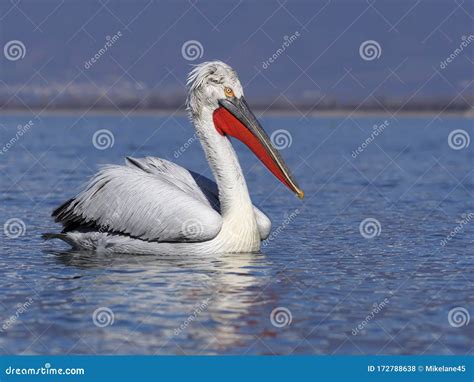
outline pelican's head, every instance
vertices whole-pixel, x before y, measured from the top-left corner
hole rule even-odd
[[[280,181],[301,198],[305,195],[297,184],[283,159],[258,121],[245,100],[242,86],[235,71],[228,65],[220,61],[204,62],[195,67],[189,75],[187,83],[189,87],[188,106],[191,116],[195,121],[200,119],[205,114],[211,114],[215,131],[223,137],[230,136],[238,139],[244,143]]]

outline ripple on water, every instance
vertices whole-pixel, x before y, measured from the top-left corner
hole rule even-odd
[[[119,120],[113,117],[89,118],[80,129],[66,129],[75,121],[73,117],[45,117],[41,135],[26,135],[21,144],[42,161],[35,165],[21,146],[15,146],[5,161],[0,160],[0,216],[21,218],[26,224],[26,234],[17,240],[0,236],[0,295],[0,323],[19,312],[19,305],[32,301],[0,337],[0,352],[36,354],[339,354],[466,354],[473,346],[469,326],[451,327],[447,318],[449,310],[472,300],[471,278],[474,225],[469,224],[444,247],[439,244],[457,225],[463,213],[474,210],[472,194],[472,151],[452,151],[446,143],[446,128],[463,128],[472,132],[472,121],[465,119],[435,121],[426,129],[427,120],[402,118],[392,123],[376,145],[371,145],[354,160],[350,152],[367,138],[375,119],[361,119],[362,130],[338,119],[307,119],[271,118],[266,122],[274,129],[297,125],[292,131],[293,145],[283,153],[307,195],[303,202],[293,197],[268,174],[242,146],[237,148],[243,168],[252,170],[247,178],[254,202],[270,215],[276,235],[259,254],[233,254],[214,256],[150,256],[110,255],[70,252],[60,243],[42,242],[40,234],[60,229],[50,218],[51,210],[76,192],[101,163],[123,163],[122,157],[136,151],[135,156],[156,155],[171,158],[176,147],[189,138],[189,132],[164,123],[165,119],[132,117],[129,127],[123,120],[113,150],[91,150],[89,137],[104,123],[118,124]],[[207,171],[199,145],[191,145],[177,162],[201,172]],[[375,218],[380,222],[381,234],[372,239],[363,238],[358,225],[366,218]],[[290,326],[275,327],[269,319],[274,309],[284,307],[292,314]],[[92,319],[98,308],[108,308],[113,316],[113,324],[99,328]],[[142,146],[143,138],[153,126],[161,125],[147,147]],[[17,117],[2,117],[5,127],[18,125]],[[377,303],[389,301],[368,320]],[[330,140],[316,151],[314,142],[324,142],[331,132]],[[332,120],[341,125],[336,131],[328,130]],[[30,176],[21,175],[33,165]],[[294,220],[284,223],[298,209]],[[45,149],[56,143],[54,151]],[[307,163],[299,166],[302,157]]]

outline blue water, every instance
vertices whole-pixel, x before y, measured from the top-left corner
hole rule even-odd
[[[307,196],[301,202],[270,175],[244,146],[236,144],[253,199],[272,219],[275,234],[259,254],[223,255],[209,258],[86,254],[70,252],[64,243],[42,241],[40,234],[61,229],[50,217],[52,209],[75,194],[102,163],[121,163],[125,155],[139,156],[152,155],[166,158],[210,176],[199,144],[191,139],[189,147],[179,150],[192,136],[192,130],[185,116],[78,116],[42,116],[40,120],[28,115],[0,116],[0,147],[15,137],[17,126],[32,120],[33,126],[0,155],[0,233],[0,353],[45,354],[465,354],[473,350],[473,330],[466,320],[473,314],[473,264],[474,220],[467,215],[474,212],[474,142],[462,150],[453,150],[448,143],[449,132],[462,128],[474,139],[473,119],[458,117],[441,118],[337,117],[325,118],[265,117],[263,123],[269,133],[282,129],[290,131],[292,143],[281,151]],[[106,128],[114,134],[114,146],[98,151],[91,142],[95,131]],[[370,136],[374,126],[387,120],[389,124],[355,159],[351,153]],[[376,219],[378,236],[366,239],[360,232],[360,223],[367,218]],[[456,227],[461,227],[445,245],[440,244]],[[20,219],[19,232],[12,228],[11,218]],[[281,312],[272,324],[271,316],[275,308]],[[457,312],[457,322],[450,322],[450,311]]]

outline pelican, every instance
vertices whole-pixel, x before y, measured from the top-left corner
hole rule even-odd
[[[189,74],[187,84],[188,88],[187,109],[216,182],[166,160],[154,157],[137,158],[127,157],[124,165],[107,165],[96,174],[82,192],[59,207],[52,214],[56,222],[63,224],[63,232],[56,234],[44,234],[45,239],[57,238],[67,242],[75,249],[116,253],[148,254],[187,251],[204,254],[258,252],[262,241],[268,237],[271,227],[270,219],[252,203],[242,170],[230,140],[231,136],[243,142],[283,184],[301,198],[305,195],[297,184],[284,161],[250,109],[244,97],[241,84],[235,71],[221,60],[198,64]]]

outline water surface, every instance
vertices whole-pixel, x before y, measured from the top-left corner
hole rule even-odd
[[[449,312],[461,308],[472,314],[474,221],[463,223],[474,210],[474,143],[462,150],[453,150],[448,143],[449,132],[462,128],[474,139],[473,121],[462,117],[440,118],[333,117],[329,118],[263,117],[263,124],[270,133],[283,128],[290,133],[291,145],[281,151],[307,196],[302,202],[274,179],[242,144],[236,145],[253,199],[272,219],[275,234],[259,254],[207,256],[141,256],[74,253],[63,243],[42,241],[40,234],[61,229],[50,219],[51,210],[75,194],[102,163],[121,163],[126,155],[139,156],[153,155],[168,159],[210,176],[200,147],[185,116],[146,117],[142,116],[43,116],[40,120],[27,115],[0,117],[0,144],[4,145],[17,135],[17,126],[32,120],[33,125],[0,156],[0,222],[3,226],[9,219],[19,219],[26,225],[22,237],[0,232],[0,354],[51,354],[467,354],[473,347],[472,325],[450,325]],[[92,143],[94,132],[108,128],[114,135],[113,147],[98,151]],[[381,224],[377,237],[365,238],[360,231],[360,223],[369,217]],[[390,124],[361,152],[352,154],[386,119]],[[440,244],[457,226],[456,234],[444,245]]]

